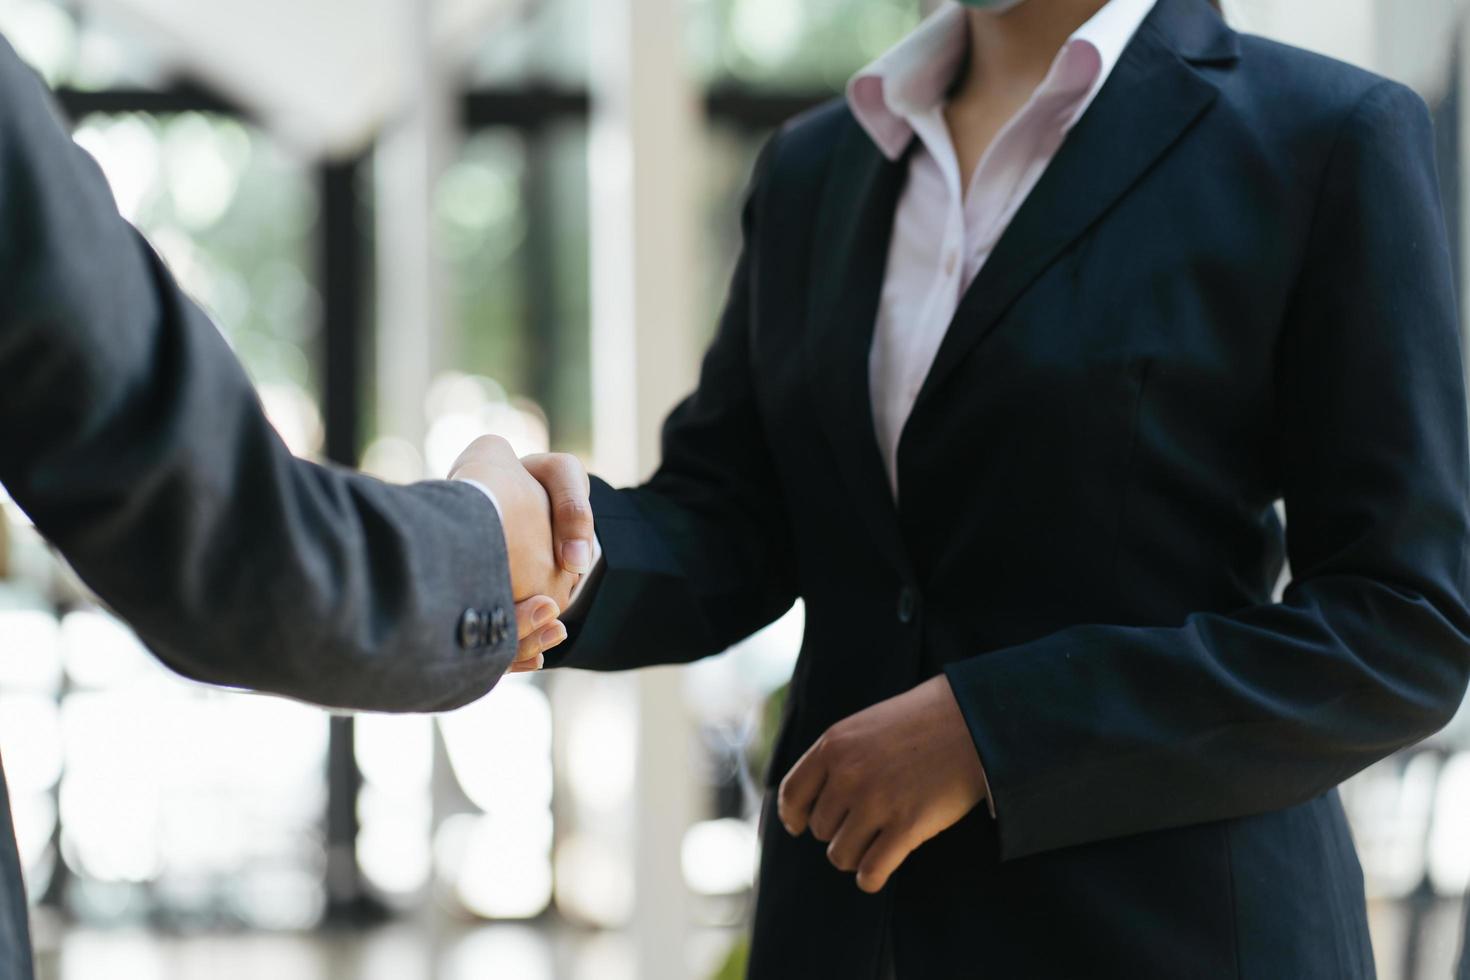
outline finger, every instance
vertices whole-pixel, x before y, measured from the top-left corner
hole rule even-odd
[[[543,653],[558,646],[568,638],[568,632],[564,623],[557,621],[544,629],[539,636]]]
[[[562,643],[567,637],[566,627],[561,622],[555,622],[534,635],[520,641],[517,657],[510,667],[510,672],[517,673],[538,670],[544,666],[544,653]]]
[[[825,781],[825,770],[817,751],[819,741],[800,758],[783,779],[778,790],[778,813],[784,826],[791,835],[798,836],[807,829],[811,808]]]
[[[466,465],[477,462],[502,465],[516,461],[515,453],[509,442],[502,437],[494,435],[484,435],[475,439],[459,456],[451,468],[449,475],[451,479]]]
[[[533,596],[516,604],[515,608],[519,639],[523,641],[550,624],[560,612],[558,605],[552,598],[544,596]],[[536,652],[540,652],[539,647]]]
[[[862,858],[881,829],[881,825],[852,811],[845,818],[828,846],[827,855],[829,862],[837,869],[848,872],[856,871]]]
[[[889,828],[884,828],[869,845],[859,862],[856,881],[859,888],[865,892],[872,894],[880,891],[913,850],[905,836]]]
[[[834,839],[837,832],[849,813],[851,800],[829,779],[824,785],[811,811],[809,822],[809,830],[816,839],[826,842]]]
[[[546,490],[552,510],[554,544],[559,561],[567,572],[580,575],[591,571],[593,550],[594,520],[590,500],[590,481],[580,460],[568,454],[544,454],[525,458],[521,463]]]

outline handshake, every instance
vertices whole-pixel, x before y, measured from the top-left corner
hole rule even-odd
[[[515,599],[519,646],[511,672],[534,671],[543,666],[545,652],[565,641],[568,632],[558,618],[569,606],[578,583],[592,570],[594,559],[594,523],[589,499],[590,483],[584,468],[574,455],[544,454],[518,458],[505,438],[485,435],[471,443],[452,467],[449,479],[473,482],[492,494],[500,514],[507,549],[512,592]]]

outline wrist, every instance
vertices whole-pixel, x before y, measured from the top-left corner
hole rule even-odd
[[[504,527],[504,511],[495,493],[486,485],[473,477],[462,475],[453,477],[453,481],[467,484],[474,487],[487,497],[493,506],[499,521]]]
[[[971,789],[983,800],[989,797],[988,781],[983,763],[972,737],[968,725],[948,677],[942,673],[926,682],[922,686],[929,688],[929,696],[941,723],[944,727],[946,743],[952,745],[956,760],[961,764]]]

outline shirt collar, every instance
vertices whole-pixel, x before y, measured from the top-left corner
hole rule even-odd
[[[968,27],[964,8],[953,0],[949,0],[905,38],[849,80],[847,98],[851,111],[881,151],[892,161],[900,157],[914,133],[913,118],[940,105],[961,69],[969,48]],[[1134,35],[1158,0],[1110,0],[1072,35],[1059,53],[1048,80],[1057,76],[1063,57],[1081,44],[1093,50],[1100,68],[1067,124],[1068,128],[1085,112],[1110,75]]]

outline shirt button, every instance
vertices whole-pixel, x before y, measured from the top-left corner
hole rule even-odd
[[[957,266],[957,258],[954,253],[950,253],[946,258],[944,267],[946,275],[953,276]]]
[[[902,624],[907,625],[911,624],[917,617],[919,602],[918,593],[914,588],[906,586],[900,592],[898,597],[897,614],[898,621]]]
[[[460,647],[466,650],[474,650],[480,648],[484,643],[485,635],[485,624],[479,611],[474,609],[466,609],[462,615],[458,630],[458,639]]]

